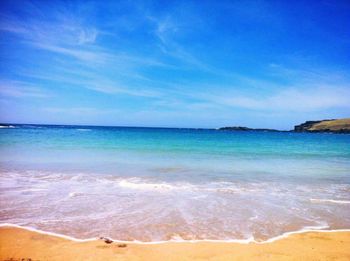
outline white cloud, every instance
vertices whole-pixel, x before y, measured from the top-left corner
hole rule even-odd
[[[146,17],[154,24],[154,33],[155,37],[159,40],[159,45],[160,49],[164,54],[174,58],[185,63],[189,65],[194,66],[198,69],[206,71],[212,71],[209,67],[184,48],[176,39],[176,34],[180,34],[181,30],[180,29],[184,26],[173,21],[178,19],[174,19],[169,15],[162,19],[155,17],[150,16]]]
[[[65,108],[47,107],[49,108],[44,108],[43,110],[50,113],[54,113],[61,114],[61,113],[75,115],[82,115],[86,116],[88,115],[92,116],[91,115],[97,116],[95,115],[102,115],[115,114],[119,112],[118,110],[112,109],[101,109],[90,107],[77,107]]]
[[[60,54],[68,55],[83,61],[93,61],[96,63],[100,63],[104,62],[108,58],[108,54],[103,53],[94,51],[81,50],[76,48],[68,48],[55,45],[41,43],[35,42],[30,43],[35,47],[41,49],[46,50]]]
[[[23,44],[29,44],[36,48],[70,56],[85,61],[92,61],[97,62],[105,60],[107,55],[106,53],[100,50],[96,50],[96,46],[93,45],[95,42],[99,33],[97,29],[93,27],[84,25],[72,19],[71,18],[68,22],[66,17],[57,16],[56,19],[50,20],[36,20],[26,21],[13,17],[7,17],[3,19],[0,25],[0,30],[13,33],[20,37]]]
[[[270,95],[262,97],[257,97],[253,95],[233,95],[229,98],[227,94],[225,97],[216,97],[211,101],[227,106],[236,107],[253,110],[278,111],[293,111],[297,112],[310,111],[325,110],[333,108],[350,108],[350,89],[343,87],[336,87],[328,86],[326,87],[316,87],[305,89],[288,88]]]
[[[103,81],[96,81],[92,83],[87,83],[85,86],[86,88],[100,92],[110,94],[125,94],[133,96],[148,97],[157,97],[161,95],[159,92],[148,90],[143,88],[139,88],[133,87],[135,88],[117,86],[115,83]]]
[[[45,91],[44,91],[36,86],[34,86],[31,84],[23,82],[17,81],[8,81],[2,80],[4,81],[0,81],[0,95],[4,96],[15,97],[26,97],[43,98],[50,97],[50,95]]]
[[[95,28],[91,28],[93,29],[81,30],[78,37],[78,43],[81,44],[85,44],[94,43],[97,37],[98,33],[98,32]]]

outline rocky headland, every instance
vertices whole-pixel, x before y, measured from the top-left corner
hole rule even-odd
[[[350,133],[350,118],[345,119],[330,119],[314,121],[307,121],[301,124],[294,126],[294,129],[288,132],[310,132],[341,133]],[[273,132],[286,132],[279,130],[273,129],[257,128],[253,128],[238,126],[234,126],[230,127],[222,127],[218,129],[221,131],[252,131]]]
[[[320,132],[341,133],[350,133],[350,118],[345,118],[347,119],[333,119],[329,120],[313,121],[307,121],[303,124],[297,125],[294,128],[294,132]]]

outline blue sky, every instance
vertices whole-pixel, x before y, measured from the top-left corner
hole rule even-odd
[[[306,120],[350,117],[350,1],[156,1],[10,1],[2,0],[0,6],[0,122],[20,123],[80,124],[130,126],[199,127],[242,126],[287,129]]]

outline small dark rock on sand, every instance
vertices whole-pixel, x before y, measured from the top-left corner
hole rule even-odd
[[[100,239],[104,241],[106,244],[110,244],[113,243],[113,240],[109,239],[111,238],[104,237],[100,237]],[[127,244],[123,243],[121,243],[117,245],[119,248],[123,248],[127,247]]]
[[[100,237],[101,240],[104,240],[105,243],[109,244],[113,243],[113,240],[110,239],[105,237]]]

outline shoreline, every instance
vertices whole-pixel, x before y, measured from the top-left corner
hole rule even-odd
[[[263,241],[256,240],[252,237],[247,239],[201,239],[193,240],[179,239],[175,239],[160,241],[156,241],[124,240],[120,240],[109,237],[104,237],[112,240],[112,241],[116,243],[122,243],[135,244],[150,245],[172,243],[224,243],[247,244],[267,244],[272,243],[279,240],[287,238],[293,235],[316,232],[314,233],[326,233],[349,232],[350,234],[350,229],[331,229],[327,230],[328,226],[308,226],[299,230],[286,232],[274,237],[268,239]],[[17,228],[44,235],[56,237],[67,240],[80,243],[100,240],[100,237],[95,237],[83,239],[77,238],[70,236],[58,233],[37,229],[33,227],[23,226],[11,223],[0,223],[0,232],[2,228]]]
[[[0,260],[56,260],[154,260],[253,260],[331,260],[350,260],[350,230],[333,232],[332,231],[322,230],[322,232],[312,231],[291,234],[272,242],[264,243],[249,242],[244,244],[236,242],[221,242],[199,241],[195,242],[185,241],[181,242],[177,241],[150,244],[146,243],[130,242],[124,243],[116,241],[110,244],[105,243],[102,239],[90,239],[89,241],[79,242],[63,238],[59,236],[51,235],[12,226],[6,226],[2,225],[0,228]]]

